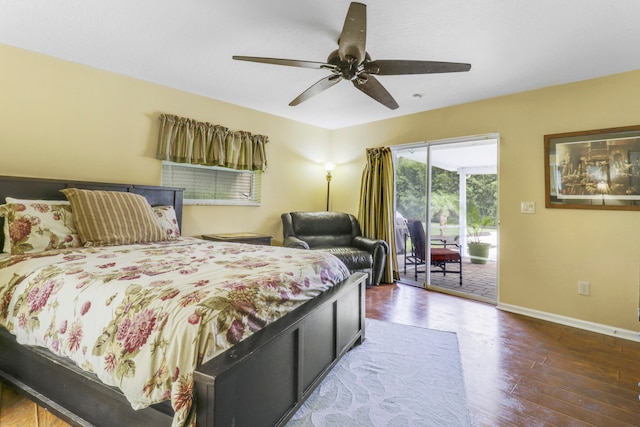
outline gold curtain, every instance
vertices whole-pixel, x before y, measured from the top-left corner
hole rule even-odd
[[[187,163],[210,166],[219,166],[241,170],[265,171],[267,166],[266,147],[269,137],[262,135],[256,135],[243,131],[232,131],[222,126],[197,121],[163,113],[160,117],[160,130],[156,158],[179,163]]]
[[[390,246],[390,253],[387,258],[386,267],[381,282],[390,283],[399,279],[399,275],[395,245],[393,241],[395,235],[394,212],[394,173],[391,149],[387,147],[371,148],[366,150],[367,163],[363,172],[361,187],[360,202],[358,217],[364,237],[386,240]]]

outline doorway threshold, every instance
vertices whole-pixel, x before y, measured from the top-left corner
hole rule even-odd
[[[422,288],[426,289],[426,285],[424,282],[416,281],[413,280],[403,276],[398,280],[395,282],[400,283],[406,285]]]
[[[426,285],[424,288],[428,290],[447,294],[464,298],[494,305],[498,304],[495,300],[479,295],[459,291],[441,287],[434,285]]]
[[[443,293],[464,298],[494,305],[496,305],[497,301],[491,298],[490,298],[472,293],[460,291],[435,285],[429,285],[423,282],[410,279],[405,276],[403,276],[396,282],[406,285],[422,288],[431,291]]]

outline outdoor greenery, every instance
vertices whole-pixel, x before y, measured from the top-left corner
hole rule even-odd
[[[396,197],[397,209],[406,219],[426,219],[426,164],[401,157],[398,161],[396,172]]]
[[[467,203],[470,203],[476,206],[481,217],[488,217],[492,219],[491,225],[496,226],[495,221],[497,217],[497,177],[494,173],[487,175],[472,175],[467,178]]]
[[[446,234],[445,226],[447,225],[449,216],[453,214],[457,215],[459,212],[459,198],[457,194],[437,192],[432,192],[431,201],[431,208],[435,218],[437,216],[439,228],[439,234],[444,235]]]
[[[495,222],[493,218],[488,216],[482,216],[478,207],[478,206],[471,202],[467,206],[467,221],[468,225],[467,232],[469,240],[469,243],[481,243],[481,237],[487,227],[494,225]]]
[[[426,219],[426,177],[427,169],[424,163],[409,159],[400,157],[398,161],[396,173],[396,193],[397,209],[406,219]],[[432,181],[432,211],[434,215],[430,220],[439,224],[441,231],[446,224],[459,224],[459,178],[457,172],[452,172],[434,167]],[[494,173],[489,175],[471,175],[467,177],[467,203],[476,206],[480,218],[486,217],[490,219],[490,226],[494,226],[497,215],[497,177]]]

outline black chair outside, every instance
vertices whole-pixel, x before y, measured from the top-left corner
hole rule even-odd
[[[414,280],[417,280],[418,273],[424,273],[424,270],[419,271],[418,267],[425,264],[425,251],[426,239],[421,220],[413,220],[409,219],[407,222],[407,227],[411,243],[411,250],[405,250],[404,271],[406,275],[407,265],[414,266]]]
[[[442,247],[431,247],[430,252],[430,256],[431,273],[442,273],[445,277],[447,273],[455,274],[459,274],[459,282],[462,287],[462,258],[457,244],[449,243],[445,240],[437,240]],[[418,273],[425,273],[425,270],[419,270],[419,266],[426,264],[425,250],[426,244],[426,236],[421,220],[408,220],[407,224],[412,245],[411,251],[406,251],[405,255],[404,274],[408,265],[414,266],[414,280],[417,280]],[[457,247],[457,250],[449,249],[447,245],[453,245]],[[455,269],[449,268],[453,264],[457,264],[459,268]]]

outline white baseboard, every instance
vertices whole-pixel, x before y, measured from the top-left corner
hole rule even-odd
[[[615,327],[558,315],[541,311],[531,309],[507,304],[499,303],[496,307],[501,310],[531,317],[573,327],[598,333],[638,342],[640,342],[640,338],[637,331],[628,330]]]

